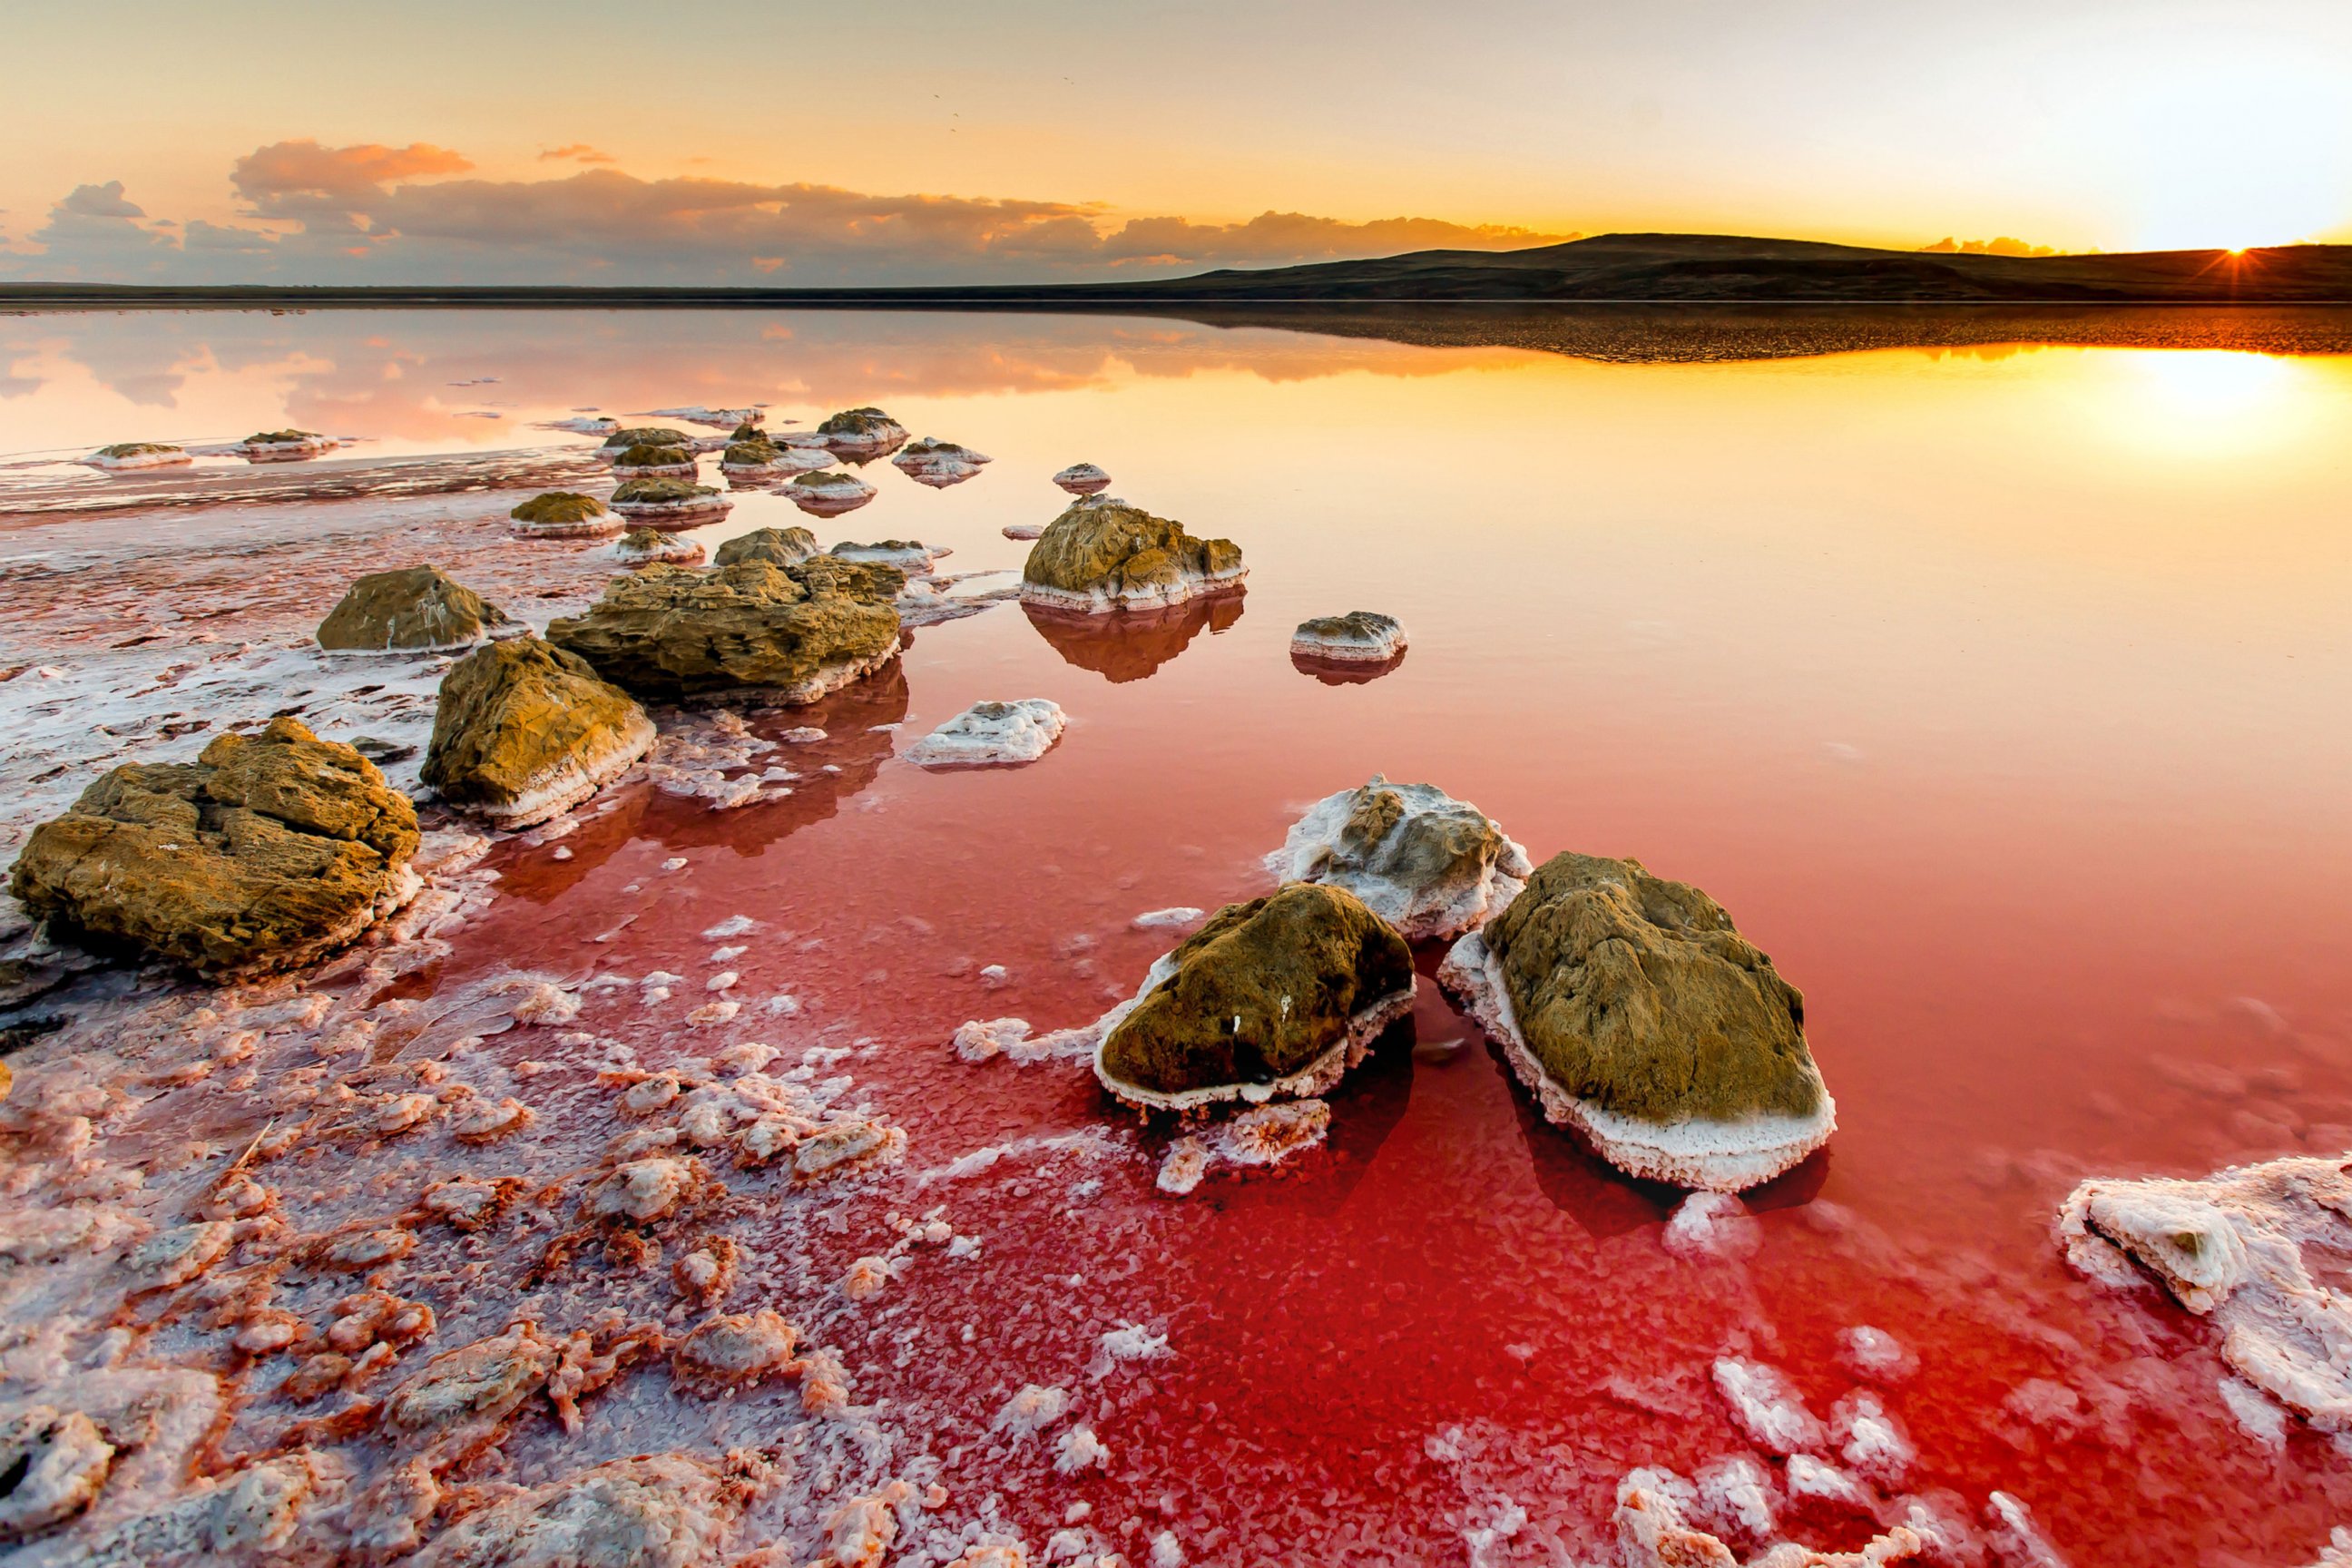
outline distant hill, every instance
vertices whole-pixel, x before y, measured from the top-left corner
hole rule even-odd
[[[717,287],[592,288],[453,285],[193,287],[51,283],[0,284],[0,306],[49,308],[200,305],[324,308],[340,305],[941,306],[1200,306],[1214,304],[1399,301],[1759,303],[2352,304],[2352,246],[2295,246],[2232,252],[2214,250],[2036,257],[1886,250],[1803,241],[1727,236],[1622,234],[1507,252],[1444,250],[1266,269],[1223,269],[1182,278],[1097,283],[811,289]]]

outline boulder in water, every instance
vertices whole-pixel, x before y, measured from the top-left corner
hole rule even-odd
[[[259,462],[299,460],[313,458],[334,449],[341,444],[338,439],[314,432],[288,428],[254,433],[236,445],[236,451],[251,461]]]
[[[992,458],[958,444],[927,437],[907,444],[891,458],[892,464],[916,481],[934,488],[945,488],[974,477]]]
[[[808,514],[822,516],[838,515],[866,504],[877,493],[873,486],[853,475],[834,471],[804,472],[783,486],[781,492]]]
[[[814,432],[831,449],[855,456],[871,456],[906,442],[908,431],[880,408],[867,406],[836,412],[820,423]]]
[[[1702,890],[1650,875],[1637,861],[1562,853],[1538,868],[1508,906],[1454,945],[1437,976],[1496,1042],[1551,1121],[1578,1130],[1607,1162],[1634,1176],[1713,1191],[1738,1191],[1780,1175],[1824,1144],[1834,1130],[1834,1107],[1804,1040],[1801,996]]]
[[[1450,940],[1476,928],[1517,895],[1533,868],[1524,850],[1477,808],[1425,784],[1393,784],[1378,774],[1360,789],[1339,792],[1318,803],[1292,827],[1282,848],[1267,858],[1267,867],[1282,881],[1316,882],[1346,888],[1412,941]]]
[[[610,546],[607,552],[614,560],[634,566],[657,563],[682,565],[697,564],[703,561],[707,552],[699,542],[670,534],[651,527],[631,528]]]
[[[613,461],[612,473],[616,479],[692,479],[698,471],[696,453],[688,447],[641,444],[623,448]]]
[[[1406,631],[1393,616],[1359,609],[1341,616],[1314,618],[1301,623],[1295,631],[1290,647],[1294,658],[1370,664],[1384,663],[1401,657],[1407,646]]]
[[[806,562],[821,553],[814,534],[806,528],[793,527],[782,529],[762,528],[720,542],[713,558],[714,564],[722,567],[742,561],[761,561],[782,567]]]
[[[625,525],[602,500],[579,492],[551,491],[540,494],[514,507],[509,513],[511,530],[518,537],[537,539],[558,538],[604,538],[619,533]]]
[[[1074,495],[1084,496],[1097,494],[1107,489],[1112,481],[1108,473],[1093,463],[1080,462],[1056,472],[1052,478],[1055,484]]]
[[[130,470],[192,463],[193,457],[179,447],[166,444],[132,442],[111,445],[100,449],[83,461],[89,466],[110,471]]]
[[[598,603],[579,616],[556,619],[548,628],[548,640],[583,658],[600,675],[635,694],[672,700],[706,700],[764,705],[809,703],[887,663],[898,652],[898,619],[891,602],[905,583],[899,572],[820,558],[783,567],[751,559],[701,573],[659,564],[612,580]]]
[[[319,647],[331,652],[374,654],[436,653],[471,647],[489,637],[515,635],[527,628],[436,568],[428,564],[368,574],[357,580],[316,631]]]
[[[408,864],[419,839],[415,807],[352,747],[320,740],[297,720],[279,717],[255,735],[218,735],[194,763],[117,766],[91,785],[68,812],[36,829],[11,871],[11,892],[61,934],[126,943],[205,973],[240,974],[298,966],[343,945],[413,895],[419,882]]]
[[[656,736],[646,712],[625,692],[598,677],[585,661],[533,636],[487,646],[456,663],[443,678],[422,779],[446,800],[501,827],[518,828],[546,820],[588,798],[645,754]]]
[[[697,484],[685,478],[644,478],[628,479],[617,487],[610,502],[612,509],[632,523],[664,529],[694,527],[724,517],[733,505],[714,487]]]
[[[671,427],[639,426],[615,428],[606,437],[596,455],[607,462],[615,460],[628,448],[643,446],[684,447],[692,446],[692,439],[686,433]]]
[[[948,768],[1020,765],[1038,760],[1059,740],[1066,721],[1059,706],[1043,698],[1005,701],[982,701],[964,710],[908,748],[906,760],[927,768]]]
[[[1108,1091],[1126,1103],[1145,1109],[1187,1110],[1237,1098],[1253,1103],[1325,1093],[1366,1056],[1381,1033],[1411,1009],[1415,984],[1411,951],[1392,928],[1345,889],[1297,883],[1272,895],[1220,910],[1202,929],[1153,965],[1137,996],[1101,1021],[1095,1072]]]
[[[953,552],[950,547],[926,544],[919,541],[888,539],[868,543],[838,542],[828,553],[845,561],[890,565],[912,575],[928,574],[937,560]]]
[[[1207,595],[1236,589],[1246,574],[1239,548],[1228,540],[1195,538],[1175,521],[1158,518],[1112,497],[1078,500],[1045,529],[1027,559],[1019,593],[1025,603],[1089,613],[1164,607]]]

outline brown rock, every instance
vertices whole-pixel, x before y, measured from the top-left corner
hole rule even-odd
[[[519,629],[517,622],[430,564],[369,574],[357,580],[316,631],[320,647],[330,651],[362,653],[438,652],[469,647],[488,637]]]
[[[440,684],[433,736],[421,775],[445,800],[509,829],[541,822],[586,799],[643,755],[655,741],[655,727],[642,708],[625,693],[599,678],[583,659],[535,637],[526,637],[484,647],[453,665]]]

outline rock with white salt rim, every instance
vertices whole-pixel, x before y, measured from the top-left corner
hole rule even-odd
[[[1090,462],[1079,462],[1058,471],[1051,478],[1054,483],[1069,493],[1082,496],[1098,493],[1108,488],[1112,481],[1111,476],[1104,469]]]
[[[1409,940],[1449,940],[1477,928],[1517,896],[1533,868],[1524,849],[1476,807],[1426,784],[1395,784],[1377,773],[1362,787],[1336,793],[1311,805],[1265,863],[1278,880],[1318,882],[1345,888]]]
[[[915,743],[904,755],[908,762],[930,769],[1022,765],[1037,761],[1059,740],[1067,722],[1061,708],[1044,698],[976,703]]]
[[[1297,625],[1289,646],[1294,657],[1349,663],[1383,664],[1403,654],[1408,643],[1407,632],[1392,616],[1358,609],[1340,616],[1313,618]]]

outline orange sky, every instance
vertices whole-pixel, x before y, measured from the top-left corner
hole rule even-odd
[[[2239,246],[2352,234],[2352,8],[2328,0],[2251,0],[2240,5],[1986,0],[1963,7],[1895,0],[1662,1],[1640,6],[1540,0],[1441,9],[1385,0],[1329,4],[1111,6],[1022,0],[986,8],[916,2],[883,12],[830,4],[666,15],[619,4],[173,5],[98,2],[13,19],[11,93],[0,109],[0,225],[14,275],[37,276],[44,244],[89,275],[194,266],[131,236],[163,220],[254,227],[254,192],[231,185],[236,160],[279,142],[453,149],[484,185],[476,203],[512,211],[542,184],[583,173],[834,187],[885,203],[924,193],[1071,207],[1097,227],[1160,216],[1223,224],[1274,210],[1358,223],[1401,216],[1553,234],[1657,228],[1785,234],[1911,247],[1942,237],[2013,235],[2066,248]],[[412,199],[395,246],[381,231],[348,248],[378,251],[372,274],[465,275],[488,246],[521,268],[522,236]],[[1091,268],[1109,258],[970,253],[967,237],[860,255],[877,280]],[[644,258],[598,250],[609,216],[587,221],[547,268],[641,270]],[[213,232],[205,265],[296,268],[292,253],[234,263],[240,240]],[[78,204],[78,223],[37,237],[69,191],[124,187]],[[368,201],[343,200],[365,229],[388,227]],[[1272,243],[1204,259],[1281,259]],[[769,258],[809,282],[830,280],[793,256]],[[331,269],[334,247],[317,243],[298,266]],[[261,233],[283,237],[302,220],[281,212]],[[1370,234],[1339,247],[1404,249]]]

